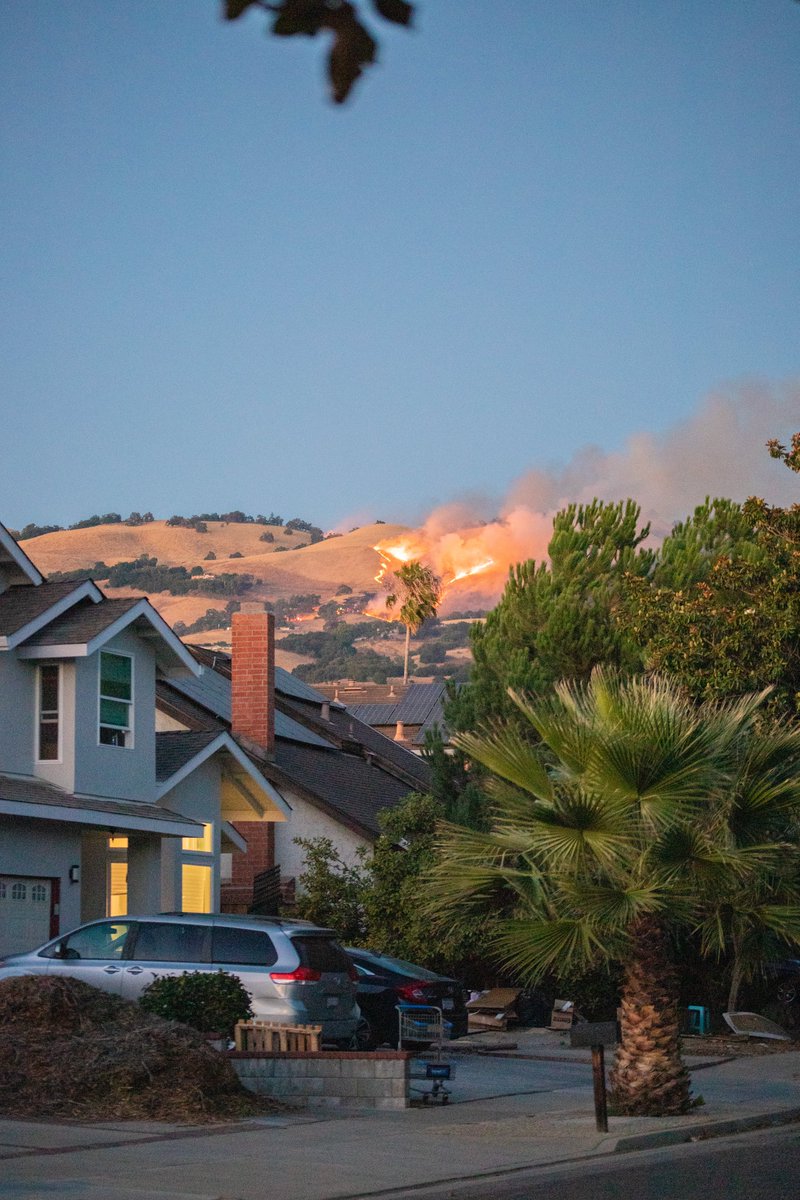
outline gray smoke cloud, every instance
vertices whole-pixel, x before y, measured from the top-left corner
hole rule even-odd
[[[531,469],[513,483],[495,519],[486,521],[486,501],[476,497],[438,507],[407,537],[408,554],[428,560],[445,581],[456,581],[448,589],[444,610],[494,602],[501,593],[511,564],[528,558],[545,559],[555,513],[570,502],[585,503],[596,497],[610,502],[632,498],[641,506],[643,522],[651,522],[651,540],[658,541],[708,496],[744,501],[750,494],[764,497],[770,504],[789,505],[800,501],[800,477],[770,457],[765,444],[771,437],[787,443],[800,424],[800,382],[775,387],[754,382],[737,385],[705,397],[691,416],[661,433],[638,432],[630,436],[621,450],[607,452],[595,447],[584,447],[560,470]]]
[[[750,495],[760,495],[773,504],[786,505],[800,501],[800,479],[769,456],[764,444],[773,436],[785,442],[800,425],[800,383],[794,382],[777,389],[751,382],[706,397],[693,415],[660,434],[634,433],[621,450],[607,453],[591,446],[582,450],[559,472],[532,470],[513,483],[501,512],[505,518],[518,509],[554,512],[570,501],[585,502],[595,497],[612,501],[631,497],[641,505],[643,517],[653,523],[654,532],[666,533],[675,521],[688,515],[707,495],[743,501]]]

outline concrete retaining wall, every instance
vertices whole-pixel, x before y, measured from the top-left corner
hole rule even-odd
[[[365,1052],[323,1052],[312,1053],[290,1052],[252,1053],[229,1052],[230,1060],[243,1085],[251,1091],[276,1098],[298,1106],[352,1106],[381,1109],[403,1109],[409,1106],[409,1064],[411,1056],[406,1052],[387,1051]]]

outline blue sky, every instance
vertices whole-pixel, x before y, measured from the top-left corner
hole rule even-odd
[[[8,524],[73,521],[96,511],[152,510],[159,516],[236,507],[305,517],[325,526],[371,519],[418,521],[433,507],[475,492],[499,498],[531,468],[562,469],[588,444],[614,454],[637,432],[659,437],[692,417],[709,393],[755,380],[768,391],[800,378],[798,193],[800,5],[787,0],[426,0],[412,34],[380,23],[381,59],[342,110],[326,101],[320,43],[266,39],[262,13],[225,26],[212,0],[27,0],[0,6],[0,154],[0,393],[5,411],[0,516]]]

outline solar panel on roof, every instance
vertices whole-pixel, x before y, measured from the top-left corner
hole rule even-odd
[[[325,702],[326,698],[303,681],[280,667],[275,667],[275,685],[277,689],[287,695],[321,704]]]
[[[331,744],[285,714],[276,710],[275,717],[275,736],[282,738],[328,749],[333,749]]]
[[[171,686],[227,722],[231,721],[231,681],[215,672],[206,669],[201,677],[183,676],[173,676],[169,681]]]
[[[172,678],[169,683],[180,692],[227,722],[231,721],[231,681],[208,668],[200,678]],[[275,712],[275,736],[319,747],[330,749],[330,743],[279,711]]]

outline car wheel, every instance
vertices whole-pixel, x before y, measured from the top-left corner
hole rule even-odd
[[[355,1032],[353,1041],[355,1049],[364,1051],[374,1049],[377,1044],[376,1036],[372,1026],[368,1019],[362,1015]]]
[[[776,992],[776,997],[779,1003],[786,1005],[794,1003],[800,995],[800,976],[793,976],[781,982],[778,986]]]

